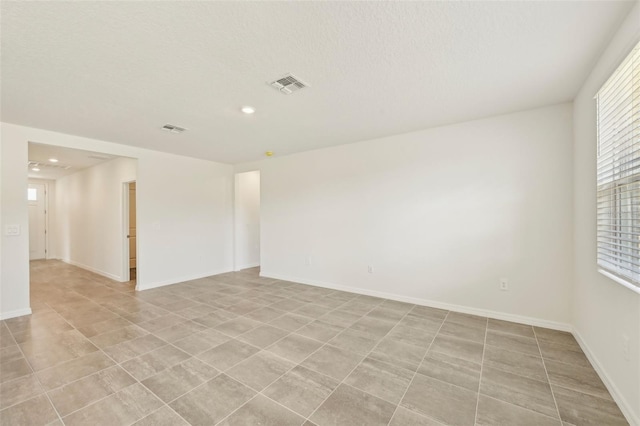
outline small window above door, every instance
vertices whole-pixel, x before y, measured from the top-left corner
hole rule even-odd
[[[28,188],[28,191],[27,195],[28,201],[37,201],[37,189],[35,188]]]

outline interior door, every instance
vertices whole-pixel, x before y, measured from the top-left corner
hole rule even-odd
[[[29,231],[29,254],[30,260],[42,259],[46,258],[46,197],[45,184],[29,184],[28,187]]]
[[[129,183],[129,258],[129,264],[130,269],[136,268],[137,264],[136,255],[136,191],[136,182]]]

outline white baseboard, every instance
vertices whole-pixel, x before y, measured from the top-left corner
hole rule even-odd
[[[232,272],[234,268],[222,269],[224,270],[211,271],[204,273],[196,274],[188,276],[184,276],[179,278],[145,284],[139,282],[136,286],[136,290],[141,291],[148,290],[156,288],[188,281],[225,273]]]
[[[524,316],[465,306],[452,304],[436,301],[411,297],[359,288],[339,285],[324,282],[293,277],[261,271],[260,276],[270,278],[288,281],[342,291],[382,298],[424,306],[481,316],[529,325],[564,331],[572,332],[572,326],[569,324],[531,317]]]
[[[573,334],[586,356],[602,380],[614,400],[624,415],[631,426],[640,426],[640,413],[635,413],[632,409],[633,405],[629,403],[608,375],[602,365],[587,344],[578,331],[574,329]]]
[[[121,276],[109,273],[83,264],[69,259],[59,259],[62,261],[69,264],[91,272],[105,277],[119,282],[124,282]]]
[[[258,263],[242,265],[236,267],[235,272],[240,271],[246,269],[252,268],[260,266],[260,265],[259,261]]]
[[[31,308],[26,308],[22,309],[0,313],[0,320],[4,320],[8,319],[32,314],[32,312]]]

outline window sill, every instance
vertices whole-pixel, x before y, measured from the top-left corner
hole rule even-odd
[[[622,285],[628,289],[638,294],[640,294],[640,287],[638,287],[615,275],[610,273],[607,271],[603,269],[598,269],[599,273]]]

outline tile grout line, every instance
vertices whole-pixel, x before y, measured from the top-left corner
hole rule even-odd
[[[560,423],[562,423],[562,418],[560,414],[559,407],[555,395],[555,393],[551,384],[550,378],[547,369],[545,359],[541,351],[535,327],[532,326],[536,342],[540,355],[547,380],[549,386],[556,410]]]
[[[394,325],[391,329],[380,338],[376,343],[353,368],[344,377],[338,384],[335,388],[315,409],[306,419],[308,421],[313,423],[310,419],[318,410],[335,392],[340,386],[340,385],[344,384],[347,386],[353,387],[345,383],[345,381],[362,363],[372,353],[382,340],[390,334],[397,326],[417,305],[411,304],[414,306],[406,312]],[[382,302],[377,305],[360,318],[361,319],[370,313],[384,303],[387,299],[382,299]],[[383,399],[362,390],[354,387],[354,388],[373,396],[384,401]],[[397,410],[397,404],[396,407]]]
[[[440,325],[435,333],[433,338],[420,362],[409,383],[398,403],[395,410],[387,424],[389,426],[393,420],[397,412],[400,405],[404,399],[414,380],[418,373],[420,367],[426,358],[432,346],[450,313],[452,311],[447,311],[447,312]],[[433,418],[429,416],[424,416],[430,419]]]
[[[308,355],[303,359],[291,368],[285,372],[271,383],[270,382],[269,386],[287,374],[292,370],[298,366],[302,366],[301,364],[309,358],[329,344],[329,341],[322,343],[320,347],[319,347]],[[309,419],[322,404],[329,398],[342,382],[340,382],[333,391],[332,390],[329,394],[308,417],[305,417],[300,414],[296,413],[306,421],[310,421]],[[369,313],[373,311],[383,303],[385,299],[381,299],[382,301],[373,307],[359,318],[360,319],[364,317]],[[341,307],[351,301],[357,299],[357,296],[356,298],[346,301],[337,307],[326,313],[328,314],[339,309]],[[290,332],[289,335],[285,336],[272,344],[271,346],[276,343],[290,335],[295,333],[295,331],[299,330],[305,327],[308,324],[306,324],[293,331]],[[261,390],[258,394],[259,394],[281,405],[279,402],[274,400],[268,396],[263,394]],[[234,413],[232,411],[228,416],[221,420],[221,422],[228,417]],[[234,412],[236,411],[246,404],[246,403],[238,407]],[[359,362],[354,369],[361,363]],[[293,411],[286,407],[289,411]],[[327,374],[319,373],[325,375]],[[304,335],[303,337],[307,338]],[[311,340],[318,341],[313,339]],[[332,378],[330,379],[337,380]],[[354,321],[354,323],[356,322],[358,321]],[[309,369],[312,371],[316,371]],[[239,363],[235,364],[238,365]],[[348,373],[351,374],[351,372]],[[241,361],[242,362],[245,360]],[[232,368],[234,367],[229,367]],[[302,367],[305,368],[307,367]],[[326,376],[329,377],[331,376]]]
[[[116,364],[113,367],[117,366],[120,368],[130,377],[136,382],[121,389],[116,392],[112,392],[109,394],[78,409],[68,413],[65,417],[66,417],[80,411],[112,396],[123,390],[132,386],[136,384],[136,383],[142,385],[145,389],[149,389],[141,383],[142,382],[132,375],[125,369],[120,365],[123,363],[118,363],[116,360],[103,350],[105,348],[98,347],[95,343],[85,336],[83,335],[86,339],[92,343],[95,347],[112,361]],[[50,390],[49,392],[53,390],[58,389],[91,376],[96,375],[105,370],[112,367],[106,367],[108,368],[97,371],[89,375],[85,376],[63,385],[57,388]],[[132,323],[133,325],[146,331],[148,334],[138,337],[144,337],[148,335],[152,335],[166,343],[166,345],[160,347],[171,346],[175,347],[174,345],[150,332],[147,330],[137,326],[137,325]],[[102,305],[99,305],[103,308],[126,320],[126,319],[116,312]],[[169,405],[163,402],[159,397],[149,390],[154,397],[163,404],[168,406]],[[151,352],[160,348],[156,348],[151,350],[130,359],[133,359]],[[73,329],[78,330],[72,324],[68,322],[66,318],[59,314]],[[60,420],[64,425],[66,424],[60,415]],[[132,424],[140,420],[142,419],[138,419],[134,421],[133,420]],[[120,343],[124,343],[136,339],[132,339]],[[177,412],[175,413],[181,418],[183,418]],[[148,414],[150,415],[157,410],[154,411]],[[175,412],[171,407],[168,408]],[[117,345],[110,345],[115,347]],[[57,411],[54,405],[54,409]],[[123,362],[130,361],[128,360]],[[57,364],[59,365],[63,363]],[[163,371],[167,369],[163,369]],[[179,348],[176,349],[180,350]]]
[[[534,357],[538,359],[543,363],[545,357],[541,356],[536,338],[529,338],[536,341],[536,348],[540,355],[538,355],[514,349],[501,347],[494,344],[489,344],[485,342],[485,347],[493,348],[504,352],[505,351],[512,352],[522,356]],[[526,376],[517,372],[510,371],[498,365],[493,365],[491,368],[520,377],[546,384],[550,384],[551,383],[548,376],[546,381],[536,378]],[[590,393],[588,393],[582,390],[576,389],[566,386],[562,386],[556,384],[556,386],[575,391],[584,394],[603,399],[607,399]],[[497,330],[486,330],[491,332],[510,336],[525,337],[520,335]],[[579,366],[574,366],[574,365],[563,361],[555,360],[550,360],[556,363],[573,366],[579,368],[588,369],[587,367]],[[515,405],[509,402],[491,396],[492,399],[496,399],[504,403]],[[461,338],[455,337],[456,339],[467,340]],[[569,345],[565,345],[561,344],[561,345],[569,347]],[[537,412],[542,415],[546,415],[545,414]],[[488,395],[484,395],[482,396],[489,397]],[[525,408],[518,405],[518,407]]]
[[[44,392],[48,393],[54,390],[59,389],[88,377],[93,376],[111,367],[107,367],[107,368],[99,370],[95,372],[88,375],[82,377],[73,381],[62,385],[58,387]],[[117,392],[113,392],[107,395],[80,408],[71,412],[67,413],[66,417],[70,415],[87,407],[91,406],[100,401],[107,398],[116,393]],[[99,350],[91,353],[101,352],[111,360],[115,363],[115,366],[119,366],[119,364],[99,347],[90,340],[83,335],[90,343]],[[70,326],[75,330],[79,332],[79,330],[70,323],[65,317],[58,313],[63,320]],[[60,363],[48,368],[53,368],[63,364],[70,361],[80,358],[80,357],[74,359]],[[61,415],[60,420],[64,426],[66,424]],[[128,375],[139,383],[136,378],[132,376],[125,370]],[[51,402],[57,412],[57,409],[51,400]],[[46,303],[48,307],[51,306]],[[46,368],[42,371],[47,370]],[[133,384],[126,387],[132,386]],[[84,297],[81,293],[80,295]],[[91,301],[91,299],[87,299]]]
[[[309,370],[315,373],[323,376],[335,381],[338,381],[334,377],[330,376],[325,373],[318,371],[313,368],[309,366],[305,366],[301,365],[306,359],[306,358],[295,366],[283,374],[273,381],[262,390],[266,389],[285,375],[296,367],[300,366],[301,367]],[[330,346],[334,348],[350,352],[356,355],[361,356],[358,353],[332,345],[330,342],[331,338],[328,342],[322,342],[312,338],[308,338],[323,344],[322,347],[310,354],[307,358],[311,356],[321,349],[325,346]],[[369,354],[373,352],[377,346],[379,342],[369,351],[369,353],[363,356],[365,357],[360,361],[358,363],[354,368],[354,369],[349,372],[342,381],[338,382],[338,386],[336,388],[346,380],[354,370],[361,365],[363,361],[367,358]],[[382,397],[374,395],[367,391],[361,389],[355,386],[350,385],[344,382],[345,385],[350,386],[373,397],[380,399],[392,405],[397,405],[396,403],[389,401]],[[380,340],[384,339],[395,327],[395,324],[384,337],[383,336]],[[379,361],[379,362],[394,366],[388,362],[384,361]],[[272,354],[285,360],[290,361],[284,358],[276,354]],[[279,402],[274,400],[268,396],[263,394],[266,397],[272,400],[277,403]],[[407,314],[403,315],[403,319],[411,311],[411,309]],[[400,325],[399,324],[402,319],[401,318],[396,325]],[[365,313],[361,318],[367,315]],[[388,298],[383,300],[389,300]],[[377,308],[377,307],[373,309],[375,310]],[[412,345],[415,346],[417,345]]]
[[[236,381],[239,381],[225,373],[247,359],[258,353],[262,350],[256,346],[249,344],[250,343],[241,342],[259,349],[259,351],[252,355],[232,365],[226,369],[222,370],[206,361],[201,359],[196,356],[191,356],[191,358],[194,358],[210,367],[215,369],[218,373],[213,377],[185,392],[165,403],[168,405],[172,403],[191,392],[194,391],[222,374],[223,374]],[[207,351],[215,348],[232,340],[236,340],[233,338],[225,342],[220,344],[206,350],[201,353],[203,353]],[[154,376],[156,374],[143,379],[145,380]],[[189,359],[177,364],[176,365],[181,364]],[[158,374],[167,369],[155,373]],[[250,387],[242,383],[240,383],[244,386]]]
[[[56,411],[62,424],[64,425],[66,424],[53,403],[49,397],[48,393],[54,390],[63,388],[63,387],[71,384],[86,378],[96,375],[105,370],[109,368],[117,366],[123,370],[130,377],[136,382],[119,390],[116,392],[112,392],[104,397],[94,401],[90,403],[71,412],[67,413],[66,417],[84,409],[91,406],[96,404],[101,401],[106,399],[117,393],[138,383],[146,389],[148,389],[138,379],[130,374],[127,370],[120,366],[121,363],[119,363],[107,353],[102,348],[95,345],[95,343],[85,336],[63,316],[58,313],[58,314],[68,325],[72,327],[72,329],[78,331],[86,339],[99,350],[98,351],[103,353],[109,359],[114,362],[114,366],[108,367],[104,369],[95,372],[91,374],[87,375],[75,380],[48,391],[45,390],[45,393],[51,404]],[[118,313],[102,305],[98,304],[103,308],[122,318],[126,320],[127,319],[122,317]],[[166,347],[167,346],[174,346],[165,340],[154,335],[157,338],[167,343]],[[164,404],[164,402],[152,392],[150,391],[155,398],[159,401]],[[65,363],[63,362],[48,368],[52,368],[56,366]],[[44,303],[48,306],[55,311],[48,303]],[[147,336],[153,334],[144,329],[148,332]],[[153,351],[153,350],[145,352],[145,354]],[[85,297],[81,293],[80,296]],[[141,419],[139,419],[134,421],[135,422]],[[139,337],[144,337],[143,335]],[[110,346],[115,346],[114,344]],[[138,356],[145,355],[142,354]],[[73,361],[72,359],[68,361]],[[91,301],[91,299],[87,299]],[[149,413],[149,415],[151,414],[153,413]],[[78,292],[73,291],[76,293]],[[142,327],[137,327],[140,328]],[[133,340],[135,339],[130,339]],[[120,342],[123,343],[125,342]],[[133,357],[136,358],[138,357]]]
[[[483,343],[483,349],[481,361],[480,366],[480,374],[477,393],[477,399],[475,412],[474,419],[474,425],[477,425],[478,421],[478,413],[480,397],[480,393],[482,381],[484,362],[485,353],[487,344],[486,344],[488,332],[489,321],[488,317],[486,320],[484,340]]]
[[[253,400],[257,398],[258,395],[262,395],[258,392],[250,398],[245,402],[243,403],[227,415],[214,424],[214,426],[220,424],[239,410]],[[240,382],[239,382],[233,378],[231,376],[231,379],[245,386],[247,386]],[[255,389],[248,387],[253,390]]]
[[[327,342],[322,342],[315,339],[300,335],[299,336],[321,343],[321,346],[312,352],[303,359],[281,375],[264,388],[263,391],[277,381],[290,372],[295,368],[303,363],[306,359],[310,357],[321,349],[329,343]],[[305,327],[313,321],[307,323],[296,329],[291,331],[282,329],[276,326],[272,326],[274,327],[287,332],[290,333],[277,340],[265,348],[258,348],[262,351],[266,351],[280,358],[293,363],[293,361],[287,359],[277,354],[270,352],[272,351],[267,351],[267,348],[272,346],[277,343],[289,336],[297,333],[295,332]],[[297,413],[266,395],[263,394],[262,391],[258,391],[257,394],[261,395],[278,404],[282,406],[288,410],[293,412],[297,415],[301,417],[306,421],[309,420],[300,414]],[[240,382],[231,376],[227,375],[226,372],[232,368],[245,361],[246,359],[235,364],[222,372],[222,374],[225,374],[232,379],[237,381],[243,385],[253,389],[249,386],[244,384],[245,383]],[[346,301],[341,304],[335,308],[327,312],[325,315],[331,313],[335,311],[352,300],[357,299],[357,296],[356,298]],[[250,400],[254,399],[257,395],[256,395],[243,404],[231,413],[221,420],[221,422],[230,416],[243,406],[247,404]],[[361,318],[365,316],[379,306],[378,304],[361,317]],[[257,347],[246,342],[242,342],[252,346]],[[247,330],[246,334],[247,333],[253,330]],[[291,311],[287,312],[291,314]],[[271,324],[263,323],[269,325]],[[238,336],[239,338],[242,334]],[[356,322],[358,321],[354,321],[354,323]],[[334,380],[336,379],[331,378]],[[326,375],[322,373],[321,374]],[[307,367],[302,367],[305,368]],[[331,376],[326,376],[329,377]]]
[[[301,364],[306,358],[298,364],[297,364],[274,380],[262,390],[266,389],[276,382],[289,372],[295,368],[299,366],[305,369],[307,369],[315,373],[323,376],[334,381],[338,380],[322,372],[316,370],[312,367],[308,366],[302,366]],[[314,340],[322,345],[320,348],[309,355],[310,357],[314,354],[324,346],[328,345],[334,348],[350,352],[356,355],[361,355],[349,350],[338,347],[330,343],[330,341],[325,342],[319,341],[315,339],[309,337],[310,340]],[[397,405],[396,403],[389,401],[382,397],[374,395],[366,391],[351,385],[345,384],[355,388],[374,397],[382,400],[392,405]],[[235,364],[231,367],[221,373],[225,374],[237,381],[239,381],[225,372],[236,367],[243,362],[258,354],[256,353],[250,357]],[[278,358],[293,364],[293,361],[287,359],[279,355],[269,351],[266,351],[270,354]],[[386,361],[381,361],[377,360],[382,363],[393,366],[394,365]],[[262,394],[266,397],[277,403],[279,401],[274,400],[269,396]],[[251,388],[251,386],[246,384],[242,383],[244,385]],[[356,367],[357,368],[362,362],[361,360]],[[261,349],[261,351],[265,351],[267,349]],[[292,332],[288,335],[295,333],[296,332]],[[204,361],[207,365],[211,365]],[[434,379],[434,380],[442,381],[438,379]],[[246,342],[242,342],[245,343],[252,345]],[[306,336],[301,336],[306,338]],[[376,348],[374,347],[372,351]],[[365,354],[365,359],[367,356]],[[442,383],[447,383],[446,381]],[[262,392],[261,390],[257,392]],[[337,383],[341,384],[342,382]],[[283,337],[287,337],[289,335]],[[348,378],[348,376],[344,379]],[[174,400],[170,401],[173,402]],[[281,405],[283,404],[278,403]],[[185,394],[181,395],[182,396]]]
[[[248,404],[259,396],[266,398],[287,410],[288,411],[303,419],[303,424],[306,420],[303,416],[289,408],[279,402],[272,399],[265,395],[260,391],[250,386],[245,384],[231,376],[227,375],[228,377],[244,386],[246,386],[257,393],[248,400],[242,404],[226,416],[216,423],[216,425],[221,423],[243,407]],[[280,376],[268,385],[265,388],[265,389],[278,380],[283,376]],[[225,374],[224,372],[220,374]]]
[[[33,375],[42,389],[45,397],[46,397],[50,405],[54,410],[59,420],[62,424],[64,426],[65,424],[61,416],[56,407],[53,403],[46,390],[32,366],[31,363],[20,346],[16,340],[16,345],[26,362],[32,372]],[[15,339],[10,329],[9,331]],[[46,302],[45,305],[50,307]],[[34,398],[38,396],[34,396]],[[25,400],[28,401],[29,399]]]
[[[239,381],[226,373],[226,372],[262,351],[266,351],[266,348],[260,348],[250,343],[239,340],[237,338],[258,328],[260,326],[257,326],[235,337],[219,332],[232,339],[228,341],[234,340],[252,346],[259,351],[249,357],[242,360],[224,370],[221,370],[196,356],[191,356],[219,371],[219,374],[184,393],[166,403],[167,406],[180,398],[203,386],[210,381],[222,374],[239,383],[255,391],[255,389]],[[257,391],[256,395],[255,395],[230,413],[221,420],[222,421],[234,413],[243,406],[255,398],[259,394],[263,396],[302,417],[300,414],[296,413],[287,407],[263,394],[262,391]],[[294,365],[293,367],[286,371],[267,386],[266,385],[265,389],[272,384],[288,373],[303,362],[309,357],[322,348],[327,343],[323,343],[318,349],[312,352],[299,363]],[[309,322],[292,331],[282,329],[276,326],[271,326],[287,332],[289,333],[268,346],[269,347],[284,339],[309,324]],[[271,354],[289,362],[294,362],[269,351],[267,351]],[[349,302],[346,301],[326,314],[330,313]],[[201,352],[203,353],[227,342],[225,342]],[[262,325],[270,325],[270,324],[259,321]],[[314,339],[308,338],[317,342],[322,343]],[[244,317],[244,315],[240,315],[237,317]]]
[[[315,413],[333,394],[344,381],[362,362],[377,346],[380,340],[381,340],[396,326],[394,325],[376,344],[358,363],[338,384],[327,396],[305,419],[308,421],[313,423],[310,419]],[[354,324],[358,321],[363,318],[377,308],[383,303],[385,299],[381,299],[383,301],[376,305],[365,314],[361,316],[358,320],[353,323]],[[310,354],[307,358],[299,363],[299,366],[303,362],[313,354]],[[317,350],[318,351],[328,344],[328,342]],[[408,313],[401,317],[404,318]]]
[[[565,423],[570,426],[575,426],[577,425],[570,424],[546,414],[534,410],[530,408],[524,407],[492,396],[483,394],[483,397],[517,408],[528,412],[534,415],[548,418],[549,419],[560,422],[560,426],[564,425]]]

